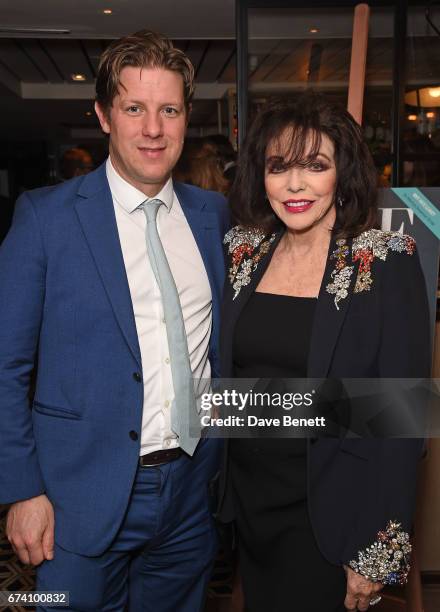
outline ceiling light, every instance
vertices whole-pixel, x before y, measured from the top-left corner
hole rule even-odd
[[[417,119],[417,115],[413,114],[409,114],[411,115],[408,115],[408,120],[412,121],[416,121]]]
[[[90,111],[86,111],[85,114],[87,117],[91,117],[92,116],[92,112]]]
[[[435,113],[431,111],[429,112],[427,112],[426,115],[427,118],[433,118],[435,117]]]
[[[315,27],[311,27],[313,28],[310,28],[309,32],[312,33],[318,33],[319,31],[319,29]]]
[[[77,73],[71,75],[72,80],[78,82],[84,81],[86,80],[86,76],[83,74]]]
[[[112,13],[112,9],[105,9],[101,12],[103,12],[103,14],[107,15],[111,15]]]
[[[408,105],[421,108],[440,107],[440,86],[436,86],[432,87],[425,87],[418,89],[411,90],[405,93],[405,103]]]

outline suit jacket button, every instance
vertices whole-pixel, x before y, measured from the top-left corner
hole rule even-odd
[[[142,382],[142,377],[140,373],[138,372],[134,372],[133,375],[134,380],[139,383]]]
[[[129,433],[130,438],[134,441],[137,441],[138,439],[138,433],[133,430],[132,429]]]

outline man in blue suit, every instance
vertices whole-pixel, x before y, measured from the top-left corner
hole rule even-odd
[[[37,566],[37,589],[48,591],[70,591],[69,610],[123,611],[128,604],[131,611],[190,612],[201,611],[216,548],[214,528],[208,505],[208,487],[218,468],[219,441],[185,438],[175,413],[181,399],[175,391],[176,351],[172,349],[169,304],[163,298],[163,282],[152,260],[149,230],[158,233],[176,293],[186,359],[195,380],[194,403],[209,386],[210,376],[218,373],[219,300],[225,273],[221,242],[227,227],[227,211],[223,196],[171,181],[171,172],[181,153],[193,91],[193,68],[187,57],[162,36],[143,31],[112,43],[100,59],[95,108],[103,130],[110,137],[108,162],[89,175],[52,187],[24,193],[17,202],[13,225],[0,250],[0,502],[11,504],[7,524],[7,535],[20,560]],[[38,360],[37,377],[32,412],[28,404],[30,375]],[[156,225],[147,228],[148,210],[156,206]]]

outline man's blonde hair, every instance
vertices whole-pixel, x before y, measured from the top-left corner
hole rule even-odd
[[[168,38],[161,34],[147,30],[143,30],[112,42],[103,53],[100,60],[96,84],[96,100],[103,111],[107,112],[112,105],[114,97],[118,94],[120,83],[120,75],[124,67],[153,68],[162,68],[176,72],[182,76],[183,82],[185,107],[188,111],[194,92],[194,69],[190,60],[180,49],[176,48]]]

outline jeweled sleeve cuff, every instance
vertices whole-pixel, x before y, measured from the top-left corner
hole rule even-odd
[[[378,532],[376,541],[364,550],[358,552],[358,560],[351,560],[349,563],[350,568],[372,582],[380,582],[385,585],[402,585],[406,584],[410,568],[410,556],[412,548],[409,539],[409,534],[401,529],[401,524],[390,520],[385,531]]]

